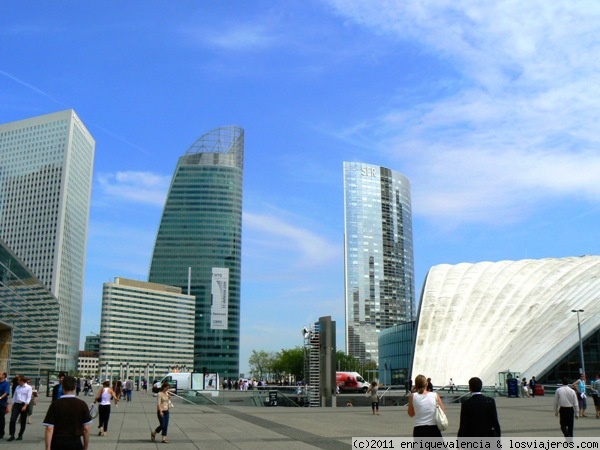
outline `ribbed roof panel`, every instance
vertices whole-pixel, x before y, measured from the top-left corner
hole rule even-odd
[[[524,376],[538,376],[578,344],[577,319],[572,309],[584,309],[580,315],[583,338],[600,328],[600,256],[585,256],[553,259],[489,262],[473,264],[441,265],[430,268],[424,288],[419,314],[412,375],[423,374],[432,378],[434,384],[443,385],[452,377],[457,384],[467,384],[469,378],[479,376],[487,386],[498,383],[498,373],[507,370],[519,372]]]

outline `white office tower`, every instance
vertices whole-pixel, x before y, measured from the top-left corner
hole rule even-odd
[[[67,110],[55,113],[0,125],[0,237],[23,261],[37,277],[59,299],[59,318],[56,370],[77,370],[87,234],[89,215],[95,141],[74,111]]]

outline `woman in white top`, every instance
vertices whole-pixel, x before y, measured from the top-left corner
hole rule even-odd
[[[423,375],[418,375],[415,380],[415,391],[409,395],[408,415],[415,418],[415,425],[413,431],[413,437],[442,437],[441,433],[436,424],[435,419],[436,402],[439,402],[441,408],[445,413],[445,409],[441,399],[437,393],[427,391],[427,378]]]
[[[528,397],[530,397],[529,391],[528,389],[527,382],[526,378],[523,378],[521,382],[522,390],[522,394],[523,398]]]
[[[170,385],[166,382],[164,382],[157,396],[157,417],[159,421],[159,426],[153,431],[151,431],[151,441],[154,442],[157,433],[162,433],[162,443],[168,443],[167,435],[168,431],[169,419],[170,414],[169,410],[172,406],[170,399],[169,391]]]
[[[99,411],[98,409],[99,417],[98,436],[106,436],[107,434],[108,423],[110,416],[111,409],[110,402],[113,397],[116,405],[117,401],[114,391],[110,387],[110,383],[107,379],[103,384],[103,386],[98,393],[95,399],[94,403],[99,403]]]

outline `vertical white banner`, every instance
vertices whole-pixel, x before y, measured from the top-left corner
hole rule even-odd
[[[216,330],[226,330],[228,327],[228,300],[229,278],[229,268],[217,268],[213,267],[212,270],[211,297],[211,324],[210,328]]]

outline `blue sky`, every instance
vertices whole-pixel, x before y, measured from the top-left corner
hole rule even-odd
[[[245,128],[245,156],[242,285],[241,367],[244,372],[252,349],[272,351],[302,345],[301,328],[328,314],[338,323],[338,348],[344,347],[343,200],[342,161],[359,161],[385,166],[407,175],[412,185],[416,286],[419,293],[429,267],[437,264],[600,254],[599,226],[600,210],[600,113],[600,41],[597,37],[600,7],[596,2],[544,1],[513,2],[381,0],[197,1],[89,2],[4,1],[0,6],[0,121],[4,123],[73,107],[97,141],[87,257],[82,336],[99,330],[102,284],[119,276],[145,280],[163,203],[177,159],[199,136],[217,126],[235,124]]]

